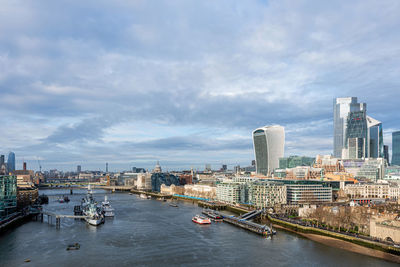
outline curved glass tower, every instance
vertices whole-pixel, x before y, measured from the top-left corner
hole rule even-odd
[[[285,136],[284,127],[277,125],[267,126],[259,128],[253,131],[253,141],[256,163],[256,171],[258,174],[269,175],[273,172],[274,169],[279,168],[279,158],[282,158],[284,156],[284,152]]]
[[[15,170],[15,154],[14,152],[10,152],[8,156],[7,164],[8,172],[14,172]]]

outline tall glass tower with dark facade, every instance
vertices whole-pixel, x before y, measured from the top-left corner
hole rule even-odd
[[[14,152],[10,152],[8,156],[7,164],[8,172],[14,172],[15,170],[15,154]]]
[[[400,165],[400,131],[397,131],[392,133],[392,165]]]
[[[333,153],[334,157],[338,158],[342,158],[342,151],[346,146],[346,136],[348,117],[350,112],[364,111],[366,112],[366,103],[358,103],[357,97],[347,97],[345,98],[338,98],[334,99],[333,107],[334,119],[334,144]]]
[[[346,155],[341,154],[346,158],[355,159],[359,159],[368,157],[369,153],[368,139],[368,129],[367,124],[366,115],[365,111],[358,111],[354,112],[349,112],[347,120],[347,124],[345,138],[345,147]]]

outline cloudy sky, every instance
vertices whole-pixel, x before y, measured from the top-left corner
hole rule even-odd
[[[206,162],[217,168],[222,164],[247,166],[253,158],[251,131],[262,125],[281,124],[286,128],[286,155],[332,154],[332,105],[334,97],[355,96],[367,104],[368,114],[383,122],[386,144],[391,144],[391,131],[400,129],[400,1],[282,1],[204,0],[70,1],[14,1],[0,0],[0,154],[16,151],[18,168],[24,158],[30,168],[38,169],[38,158],[45,169],[73,170],[80,163],[83,169],[102,170],[108,161],[111,170],[124,170],[133,166],[152,168],[157,160],[167,169],[203,168]]]

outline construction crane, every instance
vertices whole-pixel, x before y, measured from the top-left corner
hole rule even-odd
[[[39,159],[37,160],[38,162],[40,172],[41,174],[42,165],[41,167],[40,160]]]

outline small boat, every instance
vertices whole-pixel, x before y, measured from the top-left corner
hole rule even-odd
[[[111,206],[107,198],[107,196],[105,196],[105,200],[102,203],[102,207],[103,213],[105,217],[114,217],[114,210]]]
[[[134,194],[130,192],[129,195],[130,195]]]
[[[68,245],[67,250],[76,250],[80,249],[80,244],[78,243],[74,243],[76,244],[72,244]]]
[[[176,207],[178,207],[178,205],[174,203],[170,203],[169,206]]]
[[[57,201],[60,203],[64,203],[64,198],[59,198]]]
[[[68,202],[67,203],[71,200],[67,197],[69,196],[65,196],[64,198],[64,202]]]
[[[200,224],[211,224],[211,223],[210,219],[199,215],[197,215],[193,217],[192,220],[194,222]]]
[[[147,199],[147,196],[146,195],[142,193],[141,195],[140,193],[140,198],[145,199]]]

